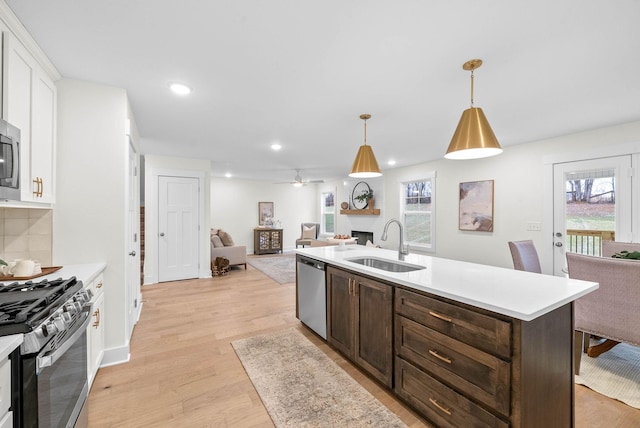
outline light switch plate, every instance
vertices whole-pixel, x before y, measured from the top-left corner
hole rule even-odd
[[[530,221],[527,224],[527,230],[530,231],[541,231],[541,224],[540,222]]]

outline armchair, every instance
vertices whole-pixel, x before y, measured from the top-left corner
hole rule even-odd
[[[317,240],[319,232],[320,227],[319,223],[310,222],[306,222],[301,224],[301,234],[300,238],[296,239],[296,249],[300,245],[304,246],[308,245],[310,246],[312,241]]]
[[[615,346],[616,342],[624,342],[640,347],[640,331],[638,327],[640,323],[640,287],[638,281],[640,277],[640,261],[633,261],[604,257],[598,257],[578,254],[566,252],[569,277],[599,283],[599,289],[576,300],[574,304],[575,328],[575,373],[579,374],[581,355],[583,351],[582,343],[585,341],[584,349],[588,345],[589,335],[593,335],[610,340],[602,351],[595,353],[589,352],[589,356],[596,356],[600,353]]]

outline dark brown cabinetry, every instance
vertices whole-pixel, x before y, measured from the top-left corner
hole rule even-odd
[[[282,252],[283,246],[283,229],[270,229],[254,228],[254,254],[258,255],[263,254],[275,253]]]
[[[530,322],[513,319],[456,302],[445,301],[397,287],[395,291],[395,392],[439,427],[477,426],[490,427],[506,427],[573,426],[573,393],[571,343],[572,319],[572,304],[566,305]]]
[[[329,343],[384,384],[391,387],[393,379],[393,350],[392,333],[393,311],[393,286],[329,266],[327,270],[327,339]]]

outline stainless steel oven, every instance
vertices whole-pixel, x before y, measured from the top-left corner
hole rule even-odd
[[[90,321],[91,305],[91,293],[84,289],[81,282],[72,278],[67,280],[44,281],[37,283],[18,283],[0,287],[0,309],[6,316],[0,319],[0,334],[24,333],[24,341],[13,358],[12,387],[12,403],[14,427],[31,428],[86,427],[86,402],[88,394],[87,357],[87,342],[86,331]]]
[[[21,416],[20,427],[78,427],[87,426],[86,421],[78,420],[88,395],[87,356],[87,347],[86,328],[90,321],[89,310],[82,313],[82,319],[78,321],[73,332],[67,330],[68,335],[60,339],[61,343],[57,344],[52,340],[37,354],[21,356],[22,383]]]

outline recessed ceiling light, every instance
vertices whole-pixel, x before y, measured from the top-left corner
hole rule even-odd
[[[390,160],[386,163],[391,166],[392,166],[396,164],[396,161],[394,160]]]
[[[275,143],[271,145],[271,149],[275,151],[279,151],[282,147],[280,144],[276,143]]]
[[[226,173],[225,176],[227,178],[231,178],[232,176],[232,174],[230,173]]]
[[[170,83],[169,88],[175,93],[181,95],[186,95],[191,93],[192,89],[189,87],[183,84],[179,83]]]

